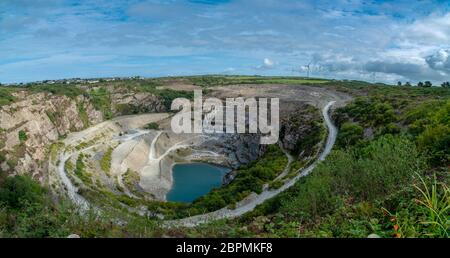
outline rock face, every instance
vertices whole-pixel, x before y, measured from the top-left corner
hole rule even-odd
[[[1,170],[10,174],[28,174],[41,181],[44,180],[44,172],[46,168],[46,159],[48,155],[48,146],[58,140],[60,136],[66,135],[69,132],[83,129],[91,124],[95,124],[103,120],[102,114],[93,107],[85,97],[79,96],[73,99],[65,96],[59,96],[48,93],[28,94],[24,91],[16,93],[18,101],[10,105],[0,107],[0,142]]]
[[[280,108],[280,129],[279,140],[283,148],[300,159],[311,156],[317,151],[319,141],[321,134],[321,124],[322,122],[319,110],[308,104],[301,102],[284,102]],[[203,143],[201,147],[226,156],[228,164],[223,164],[235,169],[224,176],[223,183],[227,184],[234,179],[240,166],[248,164],[258,159],[266,152],[267,145],[260,145],[260,134],[220,134],[216,140],[210,140]]]
[[[300,159],[310,155],[313,153],[315,147],[320,140],[321,134],[321,124],[322,122],[319,110],[310,105],[304,104],[296,104],[295,106],[285,107],[287,112],[282,112],[280,134],[280,138],[283,148]]]
[[[104,120],[103,113],[95,108],[91,99],[86,95],[80,95],[71,98],[67,96],[48,93],[31,93],[27,91],[19,91],[14,93],[17,101],[12,104],[0,107],[0,172],[6,172],[10,175],[17,174],[28,174],[40,181],[44,181],[50,145],[70,132],[79,131]],[[162,99],[150,93],[142,92],[135,93],[124,89],[111,87],[108,92],[110,97],[106,101],[110,103],[110,110],[113,116],[143,113],[163,112],[167,109]]]
[[[217,153],[223,154],[228,157],[228,166],[235,169],[241,166],[249,163],[257,159],[264,154],[266,147],[265,145],[260,145],[260,136],[257,134],[223,134],[218,141],[214,140],[208,141],[202,144],[202,148],[208,149]]]
[[[162,100],[156,96],[150,93],[141,92],[137,93],[113,92],[111,95],[111,101],[113,110],[113,114],[116,116],[132,114],[141,113],[155,113],[166,112],[167,109]]]

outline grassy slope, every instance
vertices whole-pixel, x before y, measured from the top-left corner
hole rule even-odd
[[[0,107],[4,105],[7,105],[13,103],[15,100],[11,93],[15,90],[13,88],[5,87],[0,86]]]

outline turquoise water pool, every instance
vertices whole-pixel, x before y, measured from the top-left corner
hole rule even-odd
[[[222,179],[226,173],[230,171],[230,169],[203,163],[183,163],[181,164],[177,164],[173,166],[172,171],[174,181],[171,191],[167,194],[166,198],[168,201],[181,202],[190,202],[201,196],[207,194],[212,188],[220,186],[222,183]]]

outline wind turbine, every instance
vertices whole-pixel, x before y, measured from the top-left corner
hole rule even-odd
[[[309,78],[310,72],[310,65],[312,61],[311,61],[306,65],[307,71],[307,78]]]
[[[292,68],[291,72],[296,72],[300,73],[306,69],[307,75],[306,77],[309,78],[310,75],[311,65],[313,61],[312,59],[308,64],[300,66],[300,68]]]
[[[306,69],[307,75],[306,77],[309,78],[310,72],[310,66],[312,62],[312,60],[306,65],[301,66],[305,69]]]

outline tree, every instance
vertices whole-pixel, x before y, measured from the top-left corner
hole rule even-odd
[[[410,82],[406,82],[405,85],[406,86],[410,87],[411,86]]]
[[[424,84],[422,82],[418,82],[417,86],[420,87],[424,87]]]
[[[402,82],[400,81],[398,81],[397,86],[402,86]]]
[[[359,140],[363,138],[363,127],[355,123],[348,122],[341,125],[340,130],[337,141],[340,146],[345,147],[356,144]]]
[[[425,81],[424,86],[425,87],[432,87],[432,83],[429,81]]]
[[[441,85],[441,87],[446,88],[450,88],[450,82],[446,81],[447,82],[443,82]]]

